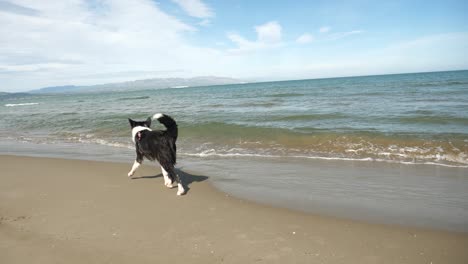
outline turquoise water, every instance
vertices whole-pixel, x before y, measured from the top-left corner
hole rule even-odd
[[[361,160],[468,167],[468,71],[409,74],[272,82],[189,88],[107,93],[0,96],[0,140],[50,144],[77,144],[84,143],[110,146],[125,151],[132,146],[127,118],[144,119],[158,112],[167,113],[178,121],[180,130],[179,155],[203,158],[209,157],[220,158],[239,157],[324,159]]]

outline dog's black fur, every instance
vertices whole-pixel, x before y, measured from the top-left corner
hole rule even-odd
[[[167,130],[157,130],[153,131],[149,130],[143,130],[136,133],[134,139],[136,150],[136,161],[141,164],[145,158],[151,161],[158,161],[161,166],[168,172],[168,176],[172,183],[175,181],[182,184],[181,180],[175,171],[174,166],[176,163],[176,142],[178,135],[178,128],[174,119],[167,115],[161,114],[156,119],[165,126]],[[149,118],[145,121],[135,121],[129,118],[129,122],[132,130],[137,127],[141,127],[150,128],[152,119]]]

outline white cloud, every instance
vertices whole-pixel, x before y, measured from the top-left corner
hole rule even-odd
[[[335,40],[343,38],[349,36],[363,33],[365,31],[361,30],[355,30],[343,32],[340,32],[330,33],[331,31],[331,27],[327,26],[324,26],[319,28],[319,33],[323,34],[325,37],[326,35],[325,39],[331,40]]]
[[[257,42],[250,41],[244,38],[238,34],[236,33],[228,33],[227,37],[233,42],[235,43],[240,47],[246,47],[251,46],[253,47],[256,43]]]
[[[353,35],[361,34],[365,32],[361,30],[352,30],[354,31],[340,32],[339,32],[331,34],[328,35],[328,39],[332,40],[336,40],[339,39]]]
[[[320,28],[319,31],[321,33],[326,33],[330,32],[331,28],[332,27],[324,26]]]
[[[35,72],[43,70],[58,69],[65,68],[69,66],[69,64],[60,63],[56,63],[50,62],[52,63],[38,63],[34,64],[14,65],[0,65],[0,72],[8,73],[10,72],[14,73],[15,72]]]
[[[237,45],[237,48],[227,50],[231,53],[243,53],[261,49],[281,46],[282,34],[282,28],[280,24],[276,21],[272,21],[261,25],[254,27],[257,34],[257,40],[253,41],[248,40],[236,33],[228,33],[227,37],[233,42]]]
[[[317,40],[336,40],[344,38],[350,36],[364,33],[365,32],[361,30],[357,30],[342,32],[337,32],[328,34],[324,34],[330,32],[331,28],[329,27],[321,27],[318,32],[323,33],[317,37]],[[304,33],[296,39],[296,42],[300,44],[306,44],[311,42],[315,40],[314,36],[309,33]]]
[[[214,13],[210,7],[206,4],[199,0],[171,0],[178,5],[189,15],[193,17],[200,18],[204,18],[213,17]]]
[[[282,28],[277,21],[272,21],[265,24],[254,27],[257,33],[258,41],[264,43],[276,43],[280,41],[281,41],[282,29]]]
[[[153,0],[137,0],[131,1],[115,0],[90,6],[88,1],[76,1],[70,2],[54,1],[17,0],[11,3],[15,8],[0,8],[0,90],[27,90],[43,86],[60,85],[67,83],[82,85],[130,80],[148,76],[148,72],[157,73],[163,71],[159,76],[167,76],[167,71],[176,70],[171,75],[187,77],[196,75],[221,74],[218,66],[224,55],[216,49],[205,48],[189,44],[185,36],[196,33],[196,29],[161,11]],[[116,72],[132,72],[136,75],[115,76]],[[95,76],[92,78],[80,78],[79,76]]]
[[[305,33],[303,34],[296,39],[296,42],[300,44],[306,44],[311,42],[315,39],[314,38],[311,34],[307,33]]]

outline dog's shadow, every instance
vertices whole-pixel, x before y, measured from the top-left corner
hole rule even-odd
[[[191,174],[179,169],[176,169],[176,172],[179,176],[183,184],[186,191],[185,194],[187,194],[188,193],[190,189],[190,185],[194,182],[202,182],[210,178],[206,176],[196,175]],[[132,180],[147,179],[153,179],[163,177],[163,176],[160,172],[159,174],[152,176],[147,176],[133,177]]]

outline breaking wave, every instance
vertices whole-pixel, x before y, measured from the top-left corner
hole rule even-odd
[[[5,107],[9,107],[22,106],[38,105],[40,103],[19,103],[17,104],[5,104]]]

